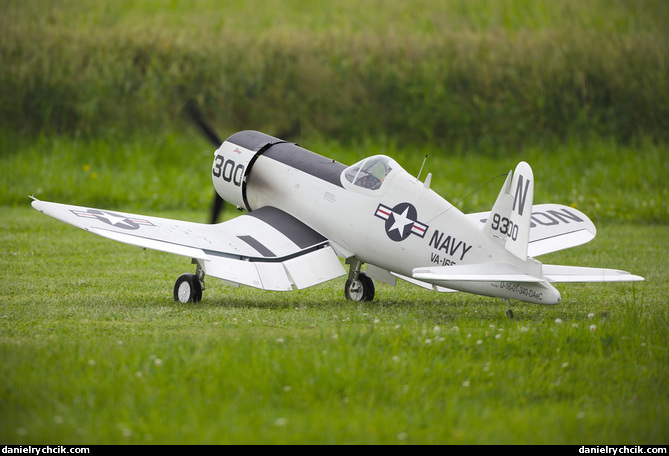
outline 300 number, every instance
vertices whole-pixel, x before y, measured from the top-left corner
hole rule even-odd
[[[518,226],[506,217],[501,217],[501,215],[497,213],[493,214],[491,228],[496,231],[498,231],[503,235],[505,235],[513,240],[517,240],[519,230]]]
[[[227,160],[221,155],[216,155],[212,172],[214,177],[221,178],[227,182],[231,182],[237,186],[241,185],[244,173],[244,168],[243,164],[237,164],[232,160]]]

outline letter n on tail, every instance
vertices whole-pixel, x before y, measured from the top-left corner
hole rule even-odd
[[[516,188],[516,192],[514,196],[513,208],[512,209],[517,212],[521,216],[523,216],[525,205],[527,200],[528,192],[531,182],[531,180],[523,178],[523,175],[519,175],[517,184]],[[523,186],[523,181],[524,183],[524,189]]]
[[[503,244],[505,249],[524,261],[527,257],[527,251],[529,240],[529,233],[531,222],[533,198],[533,175],[531,167],[525,162],[520,162],[513,173],[509,173],[490,214],[484,228],[485,233],[499,243]]]

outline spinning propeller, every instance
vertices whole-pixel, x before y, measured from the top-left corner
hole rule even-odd
[[[218,149],[223,142],[210,126],[204,119],[201,112],[193,101],[188,101],[183,108],[187,116],[197,125],[200,130],[213,146]],[[215,190],[211,210],[210,223],[214,224],[217,223],[219,216],[224,211],[225,202]]]

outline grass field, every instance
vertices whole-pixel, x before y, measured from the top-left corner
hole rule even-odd
[[[669,400],[665,386],[669,373],[667,291],[667,226],[618,225],[601,227],[598,237],[588,245],[548,258],[554,262],[624,268],[647,277],[642,284],[563,285],[563,304],[553,307],[514,303],[515,319],[504,317],[504,302],[462,294],[435,294],[406,284],[393,288],[380,285],[374,303],[356,304],[343,300],[343,280],[288,294],[260,292],[209,281],[204,301],[196,306],[175,304],[170,293],[175,277],[193,267],[184,259],[113,243],[49,219],[29,208],[0,208],[3,222],[0,232],[3,289],[0,295],[0,441],[19,444],[154,443],[414,443],[667,444]]]
[[[50,219],[29,208],[28,193],[42,198],[205,222],[211,195],[209,176],[211,155],[205,142],[188,131],[125,141],[86,140],[58,137],[19,141],[16,152],[2,156],[2,168],[14,170],[4,180],[0,235],[3,289],[0,295],[0,409],[0,441],[23,444],[58,443],[547,443],[667,444],[669,400],[666,387],[669,372],[667,264],[668,240],[664,149],[650,144],[643,150],[604,142],[564,146],[501,159],[463,154],[447,155],[433,148],[409,151],[387,144],[370,143],[351,149],[327,142],[304,145],[349,163],[365,155],[388,152],[416,173],[426,152],[434,155],[426,169],[435,173],[433,187],[468,211],[489,209],[502,181],[490,178],[511,168],[516,159],[525,158],[535,165],[536,202],[563,202],[595,216],[599,231],[594,242],[541,259],[546,262],[627,269],[648,279],[640,284],[562,285],[563,303],[554,307],[514,304],[515,320],[506,319],[502,301],[461,294],[436,294],[404,283],[396,288],[379,285],[375,302],[356,305],[343,299],[343,278],[311,289],[285,294],[229,287],[210,279],[203,303],[192,307],[174,303],[170,293],[176,276],[193,268],[185,259],[113,243]]]

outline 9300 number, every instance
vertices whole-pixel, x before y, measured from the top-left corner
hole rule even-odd
[[[492,221],[491,228],[496,231],[498,231],[503,235],[505,235],[513,240],[517,240],[519,230],[518,225],[514,224],[511,220],[506,217],[502,217],[499,213],[495,213],[492,217]]]

